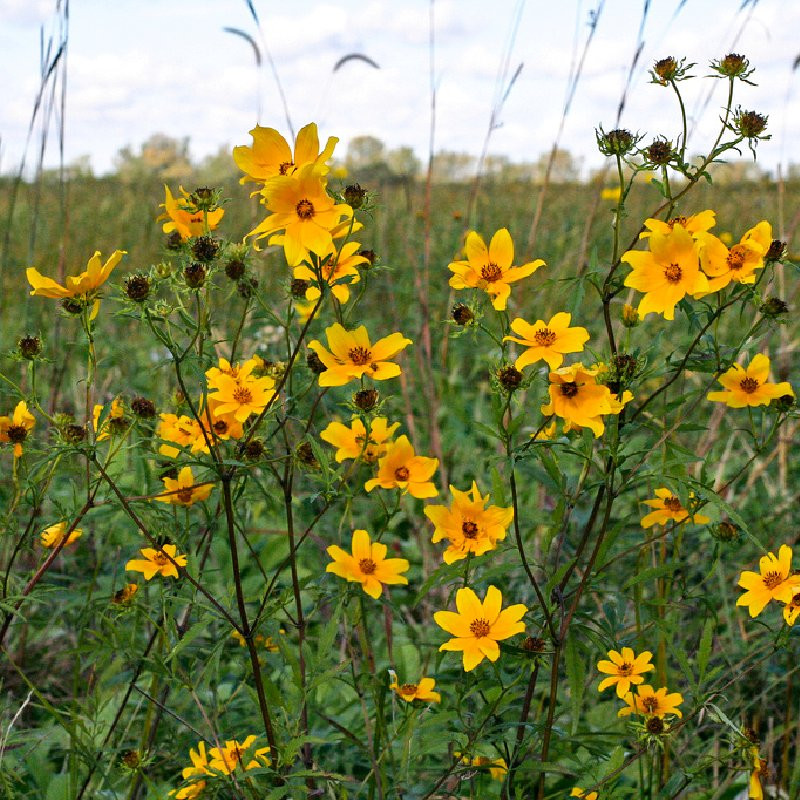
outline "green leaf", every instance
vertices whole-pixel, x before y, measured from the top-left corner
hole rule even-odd
[[[703,630],[698,650],[697,664],[698,672],[698,683],[702,683],[704,679],[710,655],[714,629],[714,620],[709,618],[706,622]]]
[[[575,637],[571,634],[567,640],[565,651],[565,663],[570,689],[570,698],[572,710],[572,734],[577,733],[578,725],[581,718],[581,710],[584,694],[586,670],[585,662],[578,650]]]

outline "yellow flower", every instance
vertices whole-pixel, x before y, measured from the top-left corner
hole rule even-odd
[[[624,699],[628,706],[619,710],[618,717],[626,716],[635,713],[650,717],[654,716],[662,718],[667,714],[674,714],[682,718],[682,712],[676,707],[684,701],[679,693],[668,693],[667,687],[663,687],[654,691],[651,685],[643,685],[638,687],[636,696],[629,692]]]
[[[471,671],[486,658],[494,662],[499,658],[500,650],[497,642],[524,631],[526,625],[521,620],[528,609],[524,604],[516,604],[502,610],[502,593],[494,586],[489,586],[483,601],[479,600],[474,591],[467,587],[457,590],[456,601],[457,612],[440,611],[433,614],[436,624],[454,637],[440,646],[439,651],[463,651],[463,667],[465,671]]]
[[[487,292],[492,299],[493,307],[497,310],[505,310],[510,293],[510,284],[529,276],[546,263],[541,259],[516,267],[511,266],[514,259],[514,247],[512,239],[507,229],[503,228],[496,232],[492,238],[488,248],[483,239],[477,232],[473,231],[468,234],[465,246],[466,260],[453,262],[447,267],[455,274],[450,278],[449,285],[455,289],[478,288]]]
[[[694,238],[701,234],[706,232],[715,225],[715,212],[711,210],[706,210],[694,215],[673,217],[667,222],[653,218],[646,219],[644,224],[645,230],[640,234],[640,238],[648,238],[654,233],[664,235],[669,234],[677,224],[682,227]]]
[[[386,417],[375,417],[370,424],[369,437],[362,419],[353,417],[350,427],[336,421],[330,423],[320,434],[320,438],[337,448],[335,456],[337,462],[359,458],[368,463],[373,463],[385,454],[389,442],[400,424],[400,422],[389,425]]]
[[[474,480],[470,494],[466,491],[460,491],[451,485],[450,490],[453,496],[453,502],[450,508],[443,505],[427,505],[423,511],[435,526],[432,542],[437,542],[447,538],[449,545],[443,555],[445,563],[450,564],[471,554],[478,556],[496,548],[497,542],[505,538],[507,528],[513,520],[513,507],[486,506],[491,495],[482,496]]]
[[[99,404],[95,405],[93,409],[93,424],[96,434],[96,441],[101,441],[109,438],[109,420],[124,420],[124,408],[122,402],[119,398],[113,398],[109,413],[103,424],[98,429],[98,422],[105,405]]]
[[[632,266],[632,272],[626,277],[624,285],[645,293],[638,307],[639,316],[643,317],[652,312],[663,314],[665,318],[672,321],[676,304],[688,294],[693,295],[708,291],[708,281],[704,273],[700,271],[698,254],[694,239],[682,225],[676,223],[669,234],[653,233],[649,240],[650,251],[626,251],[620,259]]]
[[[530,434],[530,438],[536,441],[550,441],[554,439],[557,433],[557,423],[554,421],[540,430],[535,431]]]
[[[129,603],[133,598],[138,590],[138,585],[134,583],[128,583],[112,595],[111,602],[120,605]]]
[[[190,759],[192,763],[192,767],[185,767],[182,771],[183,780],[200,775],[206,775],[211,774],[208,765],[209,765],[205,742],[200,741],[196,751],[190,748]]]
[[[101,252],[97,250],[87,263],[87,268],[77,276],[67,276],[64,287],[52,279],[40,274],[38,270],[34,267],[27,268],[26,272],[28,283],[34,288],[29,294],[54,299],[58,299],[78,297],[86,301],[90,300],[94,295],[96,291],[108,278],[111,272],[127,251],[116,250],[105,263],[101,263]]]
[[[748,231],[738,243],[729,248],[718,238],[709,233],[701,234],[698,240],[701,267],[708,277],[708,292],[718,291],[733,281],[743,284],[755,284],[755,270],[764,267],[764,257],[772,241],[772,230],[768,221],[762,221]]]
[[[209,390],[209,403],[213,403],[213,414],[219,417],[231,416],[239,423],[244,423],[251,414],[260,414],[274,397],[275,381],[268,376],[258,378],[251,375],[257,365],[258,361],[251,359],[242,365],[228,370],[213,368],[206,373]],[[220,364],[229,365],[227,361],[221,359]]]
[[[177,444],[182,448],[188,447],[192,453],[203,452],[209,452],[201,426],[191,417],[184,415],[178,416],[174,414],[162,413],[156,429],[156,434],[160,439]],[[179,453],[179,449],[168,445],[162,445],[158,448],[160,454],[174,459]]]
[[[13,444],[13,451],[15,458],[20,457],[23,451],[22,445],[35,425],[35,419],[30,413],[25,401],[20,401],[15,408],[11,417],[5,416],[0,416],[0,442],[8,442]]]
[[[175,797],[176,800],[194,800],[199,797],[200,797],[206,786],[206,781],[201,780],[190,783],[184,788],[170,791],[169,794]]]
[[[793,593],[791,599],[785,604],[783,614],[785,620],[788,625],[793,626],[800,611],[800,585],[793,587]]]
[[[620,651],[612,650],[607,653],[610,660],[602,660],[598,662],[597,669],[601,672],[612,676],[602,680],[598,687],[598,691],[603,691],[607,688],[616,684],[617,697],[623,698],[631,690],[631,684],[637,685],[643,683],[644,679],[640,676],[645,672],[653,670],[654,666],[650,662],[653,654],[649,651],[644,651],[636,657],[632,648],[624,647]]]
[[[601,198],[604,200],[611,200],[618,201],[621,196],[621,190],[619,186],[612,188],[603,188],[601,192]]]
[[[156,220],[168,220],[161,226],[164,233],[178,232],[183,241],[203,235],[206,231],[206,223],[209,231],[216,229],[225,213],[222,208],[205,213],[197,208],[191,201],[190,196],[183,188],[179,187],[183,198],[175,198],[170,191],[169,187],[165,185],[165,202],[159,206],[166,210]]]
[[[750,571],[743,571],[737,584],[747,591],[737,599],[737,606],[747,606],[751,617],[757,617],[772,599],[791,604],[796,590],[800,587],[800,576],[793,576],[791,572],[792,550],[788,545],[781,545],[778,558],[771,552],[761,558],[759,564],[761,574]]]
[[[487,769],[492,779],[502,781],[508,770],[506,761],[502,758],[493,759],[489,757],[481,755],[476,756],[471,759],[467,756],[462,756],[457,751],[454,755],[461,758],[461,762],[481,769]]]
[[[505,336],[504,340],[513,341],[528,348],[516,359],[515,366],[519,371],[527,366],[542,360],[546,361],[551,370],[559,369],[564,359],[563,354],[581,352],[590,337],[585,328],[580,327],[570,328],[571,317],[570,313],[560,312],[552,317],[548,323],[540,319],[533,325],[518,317],[511,324],[511,330],[518,336]]]
[[[441,694],[432,690],[435,685],[435,680],[431,678],[422,677],[418,683],[398,685],[396,674],[392,673],[392,680],[389,688],[393,690],[400,698],[409,703],[415,700],[438,703],[441,702]]]
[[[418,498],[433,497],[438,494],[434,484],[430,479],[438,467],[438,459],[415,455],[414,448],[404,434],[394,442],[389,444],[385,454],[378,462],[378,475],[365,483],[365,488],[368,493],[377,486],[386,489],[398,488]]]
[[[157,573],[164,577],[178,577],[177,566],[185,567],[187,563],[187,557],[183,555],[176,555],[176,546],[171,544],[163,544],[159,550],[148,548],[141,549],[140,553],[145,558],[128,560],[125,570],[142,572],[145,580],[151,580]]]
[[[258,633],[253,639],[254,644],[257,646],[261,645],[266,650],[269,652],[279,652],[279,646],[273,642],[272,637],[265,637]],[[246,642],[245,637],[235,629],[231,633],[231,637],[234,638],[241,647],[246,647]]]
[[[66,533],[68,526],[66,522],[63,521],[50,526],[41,532],[40,537],[42,546],[49,548],[56,548],[62,541]],[[79,538],[82,534],[82,529],[74,529],[69,535],[65,546],[71,544]]]
[[[366,375],[375,380],[385,380],[401,375],[401,367],[389,360],[413,342],[398,332],[394,333],[371,344],[365,325],[349,332],[341,324],[336,323],[325,330],[330,352],[317,339],[309,343],[309,348],[316,353],[327,369],[319,375],[319,386],[341,386]]]
[[[739,364],[735,364],[718,379],[726,391],[715,391],[707,394],[708,400],[726,403],[731,408],[755,407],[761,405],[767,405],[773,400],[786,395],[794,396],[794,392],[788,381],[775,384],[768,382],[770,367],[770,359],[762,354],[755,354],[746,369]]]
[[[191,467],[187,466],[181,469],[176,480],[169,477],[164,477],[163,482],[167,492],[154,498],[156,501],[180,505],[189,506],[196,502],[207,500],[213,488],[213,483],[206,483],[195,485]]]
[[[711,521],[709,517],[701,514],[690,514],[682,505],[679,498],[668,489],[663,487],[655,490],[656,498],[644,501],[644,503],[654,509],[640,520],[642,527],[647,528],[655,524],[664,525],[671,520],[681,523],[689,520],[697,524],[706,524]],[[695,496],[690,493],[690,500]]]
[[[346,242],[337,254],[335,247],[325,256],[320,266],[320,272],[323,283],[329,287],[331,292],[338,302],[344,304],[349,300],[350,294],[349,285],[360,282],[359,265],[367,263],[367,258],[358,254],[361,246],[358,242]],[[308,281],[317,284],[319,276],[304,263],[295,267],[293,272],[294,278]],[[306,289],[305,298],[310,301],[316,301],[319,297],[321,292],[316,284]]]
[[[293,153],[286,139],[275,129],[257,126],[250,131],[253,141],[252,146],[238,146],[233,148],[233,158],[238,167],[245,175],[240,180],[241,184],[249,181],[262,183],[277,176],[291,175],[298,169],[308,164],[315,164],[320,175],[327,174],[328,168],[324,163],[329,160],[338,141],[337,137],[329,137],[324,150],[320,152],[317,125],[311,122],[298,132]]]
[[[598,792],[590,792],[586,794],[584,789],[580,787],[574,787],[571,791],[570,797],[584,798],[584,800],[597,800],[598,796]]]
[[[761,780],[761,776],[766,772],[767,766],[767,762],[763,759],[761,759],[758,746],[749,747],[749,754],[753,761],[753,765],[748,784],[748,800],[763,800],[764,795]]]
[[[387,546],[379,542],[371,542],[368,532],[364,530],[354,530],[351,544],[352,556],[336,545],[329,546],[326,551],[334,561],[326,566],[326,570],[351,582],[360,583],[364,592],[376,599],[380,596],[383,584],[407,584],[409,580],[399,573],[409,570],[409,561],[401,558],[386,558]]]
[[[241,764],[244,770],[258,769],[270,765],[270,760],[267,754],[271,751],[269,747],[263,747],[254,751],[253,758],[245,766],[242,762],[249,750],[258,737],[250,734],[241,744],[236,740],[227,740],[222,748],[214,747],[209,750],[209,769],[226,775],[230,774]]]
[[[283,230],[282,242],[287,263],[291,266],[297,265],[312,253],[323,259],[333,248],[333,231],[343,219],[352,217],[352,209],[346,204],[336,204],[328,194],[318,170],[314,164],[307,164],[292,175],[270,179],[261,192],[262,202],[270,213],[246,238],[255,237],[256,241]]]
[[[603,415],[620,413],[623,406],[632,396],[626,392],[621,401],[615,398],[609,388],[596,382],[597,368],[585,367],[582,363],[578,362],[567,367],[562,367],[549,373],[550,384],[549,388],[550,402],[541,407],[542,413],[547,415],[554,414],[566,420],[570,425],[590,428],[596,437],[602,435],[604,431]]]

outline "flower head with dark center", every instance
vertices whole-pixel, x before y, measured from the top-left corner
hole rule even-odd
[[[746,368],[736,363],[731,368],[718,378],[725,390],[707,393],[707,399],[716,402],[723,402],[731,408],[755,407],[761,405],[767,405],[774,400],[786,395],[794,397],[794,392],[789,382],[769,383],[770,361],[767,356],[759,353],[754,356]]]
[[[450,271],[454,273],[448,284],[454,289],[477,288],[486,291],[492,299],[493,307],[498,310],[505,310],[510,293],[510,284],[529,276],[545,263],[541,259],[516,267],[512,265],[514,258],[514,245],[508,230],[504,228],[494,234],[488,247],[483,239],[477,232],[473,231],[468,234],[465,245],[466,260],[456,261],[449,264]]]
[[[471,588],[460,588],[456,594],[457,612],[441,611],[434,613],[436,624],[454,637],[440,646],[440,651],[459,651],[463,653],[463,667],[465,671],[471,671],[486,658],[493,662],[499,658],[500,650],[497,642],[524,631],[525,626],[521,619],[527,612],[526,606],[518,604],[502,609],[502,595],[499,589],[492,585],[488,589],[482,602]]]
[[[376,599],[380,596],[383,584],[407,584],[408,580],[401,574],[409,569],[409,561],[401,558],[386,558],[388,546],[379,542],[371,542],[368,532],[364,530],[354,530],[352,537],[350,554],[335,545],[328,547],[326,552],[333,560],[325,570],[352,582],[360,583],[364,592]]]

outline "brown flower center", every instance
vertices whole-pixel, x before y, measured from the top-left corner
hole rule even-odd
[[[288,161],[290,162],[282,162],[279,167],[279,175],[286,175],[290,169],[294,166],[294,162]]]
[[[376,570],[376,565],[374,561],[370,558],[365,558],[359,560],[359,567],[362,572],[367,575],[372,575]]]
[[[682,270],[678,264],[671,263],[664,269],[664,274],[668,282],[673,283],[677,283],[681,280],[682,274]]]
[[[743,267],[746,255],[746,248],[741,245],[734,245],[730,250],[727,260],[727,265],[730,270],[737,271]]]
[[[179,501],[186,504],[191,503],[193,494],[192,487],[182,489],[176,493],[176,496]]]
[[[772,590],[783,582],[784,578],[781,572],[771,571],[762,576],[762,582],[768,590]]]
[[[223,435],[227,432],[228,428],[228,424],[223,420],[217,420],[213,425],[214,431],[219,435]]]
[[[563,396],[570,398],[575,397],[578,393],[578,384],[573,381],[569,381],[561,384],[560,389]]]
[[[664,507],[674,512],[682,510],[682,506],[679,498],[673,496],[668,498],[664,499]]]
[[[245,405],[251,403],[253,399],[252,392],[246,386],[237,386],[233,394],[234,400],[241,405]]]
[[[304,198],[297,203],[296,208],[296,213],[300,220],[306,220],[311,219],[314,215],[314,206],[309,200]]]
[[[473,621],[470,625],[470,630],[476,638],[484,638],[490,633],[491,627],[490,623],[486,619],[478,618]]]
[[[687,218],[684,216],[678,216],[669,220],[668,224],[670,228],[674,228],[675,223],[676,224],[680,225],[685,228],[687,223]]]
[[[162,550],[152,556],[152,561],[159,566],[163,566],[168,564],[171,562],[167,556]]]
[[[412,694],[410,695],[416,694],[418,687],[416,684],[403,684],[400,688],[400,693],[403,694]]]
[[[623,677],[629,677],[633,672],[633,665],[628,662],[625,662],[617,667],[619,675]]]
[[[7,428],[7,435],[10,442],[17,444],[22,443],[27,437],[28,431],[24,426],[16,425],[12,425]]]
[[[740,387],[744,392],[749,394],[754,392],[758,389],[759,383],[756,379],[749,377],[745,377],[740,383]]]
[[[395,479],[400,482],[404,482],[408,481],[409,477],[409,470],[406,466],[402,466],[394,470]]]
[[[368,364],[371,358],[371,352],[366,348],[358,346],[350,349],[348,352],[348,356],[354,365],[361,366]]]
[[[498,280],[502,277],[502,269],[497,265],[491,262],[481,267],[481,275],[482,279],[490,283],[496,282]]]
[[[642,698],[641,701],[642,708],[644,709],[645,713],[652,714],[657,712],[659,705],[658,699],[654,696],[647,696],[649,697]]]
[[[469,539],[473,539],[477,538],[478,532],[478,528],[477,524],[473,521],[467,521],[462,522],[462,531],[465,538]]]
[[[534,339],[537,344],[542,347],[549,347],[553,345],[557,337],[555,333],[545,326],[534,334]]]

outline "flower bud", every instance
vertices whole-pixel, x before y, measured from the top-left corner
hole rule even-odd
[[[639,325],[640,319],[637,309],[627,304],[623,306],[621,319],[623,326],[627,328],[633,328]]]
[[[741,531],[737,525],[729,521],[722,521],[712,528],[712,535],[719,541],[729,543],[736,541],[741,536]]]
[[[194,257],[200,261],[207,263],[214,260],[218,253],[220,248],[220,241],[216,238],[212,236],[201,236],[194,240],[191,246],[191,250]]]
[[[241,448],[240,452],[245,459],[249,461],[257,461],[263,456],[266,450],[262,441],[258,439],[251,439]]]
[[[290,288],[291,295],[296,298],[304,298],[307,290],[309,287],[309,281],[296,278],[292,280]]]
[[[786,249],[786,243],[777,239],[772,241],[764,258],[768,261],[779,261],[784,257]]]
[[[367,264],[361,266],[369,267],[374,266],[376,259],[376,255],[374,251],[370,249],[365,249],[358,251],[358,255],[366,259]]]
[[[771,297],[764,300],[764,301],[759,308],[760,313],[766,317],[773,319],[776,319],[788,313],[789,308],[787,303],[781,299],[776,297]]]
[[[217,209],[221,193],[221,189],[214,189],[204,186],[194,190],[189,197],[189,202],[199,211],[211,212]]]
[[[344,193],[344,199],[347,204],[351,206],[354,210],[358,209],[362,206],[367,193],[358,183],[346,186]]]
[[[185,267],[183,274],[187,286],[194,289],[202,287],[204,285],[206,277],[206,269],[201,263],[193,262]]]
[[[125,291],[128,298],[136,302],[143,302],[149,296],[150,288],[150,281],[148,277],[142,274],[138,273],[125,279]]]
[[[251,277],[240,280],[237,285],[237,293],[244,299],[250,299],[258,285],[258,281],[255,277]]]
[[[460,326],[465,326],[471,323],[474,319],[474,314],[468,306],[463,304],[458,304],[453,307],[451,314],[453,320]]]
[[[86,437],[86,430],[82,425],[71,423],[64,426],[61,431],[62,437],[66,443],[74,445],[80,444]]]
[[[512,392],[519,388],[523,380],[523,374],[512,365],[508,365],[499,369],[496,374],[497,379],[500,385],[508,392]]]
[[[609,156],[624,156],[632,150],[638,139],[630,131],[623,129],[616,129],[607,133],[600,127],[596,132],[597,141],[598,147],[603,154]]]
[[[353,403],[359,408],[364,411],[371,411],[376,405],[380,396],[376,389],[363,389],[353,394]]]
[[[319,467],[319,463],[309,442],[303,442],[296,448],[296,456],[299,462],[307,467],[314,469]]]
[[[754,111],[743,111],[739,109],[734,115],[733,124],[734,131],[739,135],[745,138],[752,139],[759,138],[766,128],[768,120],[768,116],[760,114]]]
[[[753,71],[750,67],[749,61],[745,56],[735,53],[731,53],[719,60],[715,60],[711,62],[711,68],[721,76],[731,78],[738,78],[745,80]]]
[[[644,151],[647,160],[653,164],[661,166],[669,163],[673,156],[673,151],[671,142],[663,138],[656,138]]]
[[[791,394],[787,394],[773,400],[773,402],[777,410],[782,413],[787,413],[796,407],[796,398]]]
[[[538,653],[543,652],[545,645],[545,641],[539,637],[527,636],[522,642],[522,649],[531,653]]]
[[[181,234],[177,231],[172,231],[169,235],[167,239],[166,245],[167,249],[172,250],[180,250],[183,245],[183,240]]]
[[[230,279],[237,282],[245,273],[245,265],[244,261],[234,257],[227,262],[224,268],[225,275]]]
[[[154,403],[148,399],[142,396],[136,396],[131,402],[131,409],[135,415],[143,419],[151,419],[155,417],[157,412]]]
[[[71,315],[78,315],[82,313],[83,305],[79,300],[71,297],[67,297],[62,300],[61,305],[65,312]]]
[[[34,360],[42,353],[42,344],[39,338],[40,337],[28,335],[19,339],[18,344],[18,351],[21,356],[28,360]]]
[[[664,733],[665,729],[665,724],[662,718],[657,716],[651,716],[646,719],[645,727],[648,733],[652,735],[659,735]]]
[[[309,351],[306,357],[307,364],[312,373],[318,375],[326,371],[327,369],[326,365],[322,362],[317,353],[313,351]]]

